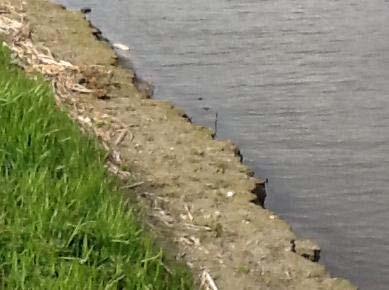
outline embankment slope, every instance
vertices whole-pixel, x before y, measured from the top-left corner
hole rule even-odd
[[[147,208],[150,226],[165,237],[177,249],[176,258],[185,260],[197,274],[206,268],[221,289],[355,289],[348,281],[330,277],[323,266],[312,262],[295,253],[312,255],[304,247],[286,223],[271,212],[253,203],[254,199],[263,197],[263,182],[253,178],[249,169],[241,163],[237,148],[230,142],[214,140],[210,130],[192,124],[185,118],[185,114],[168,103],[153,100],[137,89],[135,73],[118,66],[115,53],[109,44],[99,40],[99,32],[91,26],[81,13],[71,12],[46,0],[29,0],[25,3],[26,19],[29,25],[28,35],[38,47],[47,47],[56,59],[67,61],[82,68],[77,74],[79,83],[91,90],[90,92],[72,92],[72,98],[78,101],[72,106],[82,107],[90,126],[100,126],[99,119],[111,120],[101,125],[107,129],[99,137],[107,146],[119,154],[121,166],[129,169],[138,181],[144,182],[137,186],[138,198]],[[16,5],[19,1],[10,1]]]

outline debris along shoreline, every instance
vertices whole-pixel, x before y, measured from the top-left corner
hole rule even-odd
[[[30,0],[26,2],[0,0],[0,33],[6,34],[7,42],[17,61],[27,72],[40,71],[53,85],[58,105],[66,107],[71,117],[79,123],[83,129],[96,135],[110,155],[107,165],[110,172],[119,176],[127,187],[136,187],[139,202],[145,206],[149,219],[150,226],[178,249],[176,258],[185,261],[202,282],[203,289],[307,289],[356,289],[348,281],[330,277],[323,266],[309,260],[317,260],[318,247],[311,242],[298,240],[287,224],[271,212],[251,202],[257,194],[260,204],[264,197],[264,183],[254,178],[250,170],[241,163],[238,148],[230,142],[213,140],[213,131],[191,124],[185,117],[185,113],[167,103],[150,99],[150,94],[137,90],[135,72],[117,66],[117,57],[109,44],[98,40],[98,29],[93,28],[81,13],[71,12],[46,0]],[[137,184],[127,184],[130,177],[138,180]],[[9,2],[13,5],[5,6]]]

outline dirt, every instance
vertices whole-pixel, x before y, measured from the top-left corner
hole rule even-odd
[[[101,33],[88,22],[82,13],[69,11],[46,0],[29,0],[25,3],[27,18],[33,43],[50,49],[56,59],[64,60],[82,68],[77,77],[80,84],[94,91],[90,93],[73,93],[79,103],[84,103],[90,116],[110,116],[114,128],[116,123],[125,124],[120,134],[113,130],[111,136],[105,139],[100,136],[109,148],[113,148],[120,154],[122,169],[131,173],[137,182],[128,186],[136,189],[138,200],[145,206],[151,227],[177,249],[176,258],[185,262],[192,268],[197,277],[204,269],[212,276],[219,289],[357,289],[346,280],[330,277],[323,266],[311,261],[317,261],[320,250],[313,242],[299,240],[292,231],[289,225],[270,211],[261,207],[265,196],[265,183],[253,177],[251,170],[241,163],[241,158],[238,148],[229,141],[214,140],[212,130],[191,124],[182,111],[168,103],[150,99],[151,89],[138,80],[134,72],[118,66],[118,58],[109,43],[103,40]],[[18,6],[21,1],[11,1],[0,0],[0,5],[9,2]]]

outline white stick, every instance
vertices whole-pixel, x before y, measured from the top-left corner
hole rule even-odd
[[[201,288],[202,287],[206,286],[207,288],[204,289],[217,290],[218,290],[218,286],[217,288],[216,284],[213,279],[210,275],[205,269],[202,274]]]

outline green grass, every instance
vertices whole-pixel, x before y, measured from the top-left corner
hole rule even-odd
[[[171,274],[164,266],[164,256],[138,223],[133,211],[129,210],[116,190],[115,184],[104,169],[105,154],[94,139],[83,135],[77,126],[67,116],[56,107],[52,92],[43,80],[30,80],[20,70],[11,65],[8,50],[0,46],[0,289],[182,289],[192,289],[192,280],[189,273],[173,264]]]

